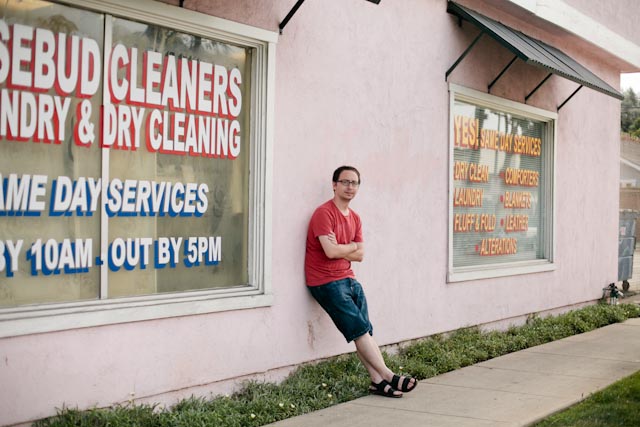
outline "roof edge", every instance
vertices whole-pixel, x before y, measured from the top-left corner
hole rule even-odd
[[[505,0],[530,12],[539,18],[551,23],[571,33],[611,54],[631,67],[620,72],[635,72],[640,71],[640,46],[617,33],[601,23],[586,15],[563,0]]]

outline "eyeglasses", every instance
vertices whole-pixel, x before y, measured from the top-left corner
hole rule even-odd
[[[357,188],[361,184],[357,181],[353,180],[339,180],[336,182],[338,182],[346,187],[350,187],[349,186]]]

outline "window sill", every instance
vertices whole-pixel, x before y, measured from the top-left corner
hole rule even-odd
[[[89,302],[32,306],[1,310],[0,315],[0,338],[115,324],[210,313],[270,306],[273,302],[273,296],[252,288],[245,291],[225,290],[228,295],[219,291],[196,292],[185,294],[173,294]]]
[[[548,261],[531,261],[533,262],[521,263],[516,265],[512,264],[507,267],[502,267],[494,265],[488,266],[482,270],[477,267],[460,268],[453,271],[449,271],[447,277],[447,282],[450,283],[484,279],[510,276],[554,271],[556,268],[555,264]]]

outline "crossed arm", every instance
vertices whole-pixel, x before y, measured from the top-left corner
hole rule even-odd
[[[364,259],[364,247],[362,242],[351,242],[347,244],[339,244],[336,239],[335,234],[332,232],[327,235],[323,235],[318,237],[322,247],[327,257],[331,259],[343,258],[349,261],[360,262]]]

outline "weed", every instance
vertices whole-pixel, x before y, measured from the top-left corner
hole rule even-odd
[[[173,427],[204,426],[247,427],[260,426],[355,399],[366,394],[369,381],[366,371],[353,353],[318,363],[301,366],[280,384],[253,381],[245,383],[241,391],[229,397],[223,396],[207,399],[193,397],[183,400],[169,410],[155,406],[126,404],[107,409],[95,409],[83,411],[67,408],[60,409],[56,416],[37,421],[34,427]],[[460,329],[448,335],[435,335],[418,341],[402,349],[395,355],[383,354],[388,366],[396,372],[407,372],[419,379],[424,379],[512,352],[577,334],[634,317],[640,317],[640,307],[630,304],[615,306],[599,304],[554,317],[541,318],[536,315],[529,316],[524,325],[503,331],[482,332],[476,327]]]

